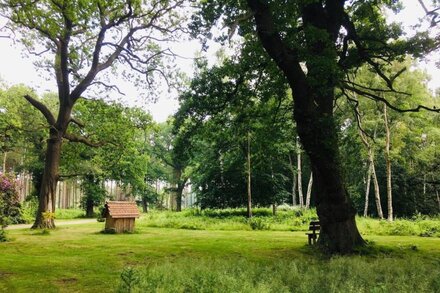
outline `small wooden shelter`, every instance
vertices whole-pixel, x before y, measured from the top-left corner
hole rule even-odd
[[[104,211],[103,215],[106,219],[105,228],[106,231],[113,231],[116,233],[133,232],[135,227],[135,218],[138,218],[140,215],[138,208],[135,202],[125,201],[110,201],[106,202]]]

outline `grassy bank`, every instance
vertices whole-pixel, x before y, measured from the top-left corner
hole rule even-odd
[[[208,210],[201,211],[188,209],[180,213],[165,211],[152,211],[144,215],[138,223],[142,227],[171,228],[177,229],[200,230],[246,230],[297,231],[306,231],[311,220],[317,219],[316,211],[296,209],[292,210],[280,210],[274,217],[270,209],[259,208],[254,210],[254,217],[251,219],[246,218],[246,209]],[[389,222],[385,220],[380,221],[372,218],[357,217],[358,227],[364,235],[386,235],[407,236],[440,237],[440,218],[416,217],[413,219],[397,219],[393,222]]]
[[[114,292],[118,290],[126,293],[128,285],[132,287],[132,292],[323,292],[440,292],[440,238],[432,237],[366,235],[367,239],[377,245],[367,255],[329,258],[318,254],[307,246],[304,232],[279,231],[217,230],[162,229],[147,227],[148,217],[140,220],[135,234],[112,235],[102,234],[103,222],[67,227],[61,227],[48,233],[26,230],[8,231],[13,241],[0,244],[0,292]]]

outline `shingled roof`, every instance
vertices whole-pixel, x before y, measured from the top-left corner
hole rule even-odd
[[[106,212],[113,218],[135,218],[140,216],[139,211],[135,202],[125,201],[108,201],[105,206],[107,211]]]

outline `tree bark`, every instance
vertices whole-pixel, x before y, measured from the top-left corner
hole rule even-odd
[[[308,184],[308,186],[306,196],[306,202],[305,207],[308,209],[310,206],[310,201],[312,189],[313,181],[313,172],[310,173],[310,178]]]
[[[185,187],[186,183],[188,179],[183,177],[183,172],[182,168],[174,167],[174,174],[175,186],[176,186],[174,190],[175,192],[176,206],[176,212],[181,212],[182,210],[182,203],[183,191]]]
[[[277,204],[275,203],[273,204],[272,205],[272,210],[273,216],[276,216],[277,212]]]
[[[247,169],[247,214],[248,218],[252,218],[252,199],[251,180],[251,158],[250,141],[251,141],[250,137],[250,133],[248,131],[247,144],[247,165],[246,163]]]
[[[425,198],[426,194],[426,174],[424,174],[423,177],[423,198]]]
[[[389,221],[393,221],[393,216],[392,195],[392,187],[391,168],[390,147],[390,131],[388,123],[387,108],[386,104],[384,104],[384,121],[386,133],[386,146],[385,150],[386,166],[387,188],[387,201],[388,213],[387,220]]]
[[[313,62],[318,61],[316,65],[309,64],[307,76],[301,67],[300,53],[296,48],[289,46],[281,36],[275,23],[270,7],[265,1],[257,0],[246,0],[254,15],[258,36],[267,53],[275,62],[286,78],[292,91],[294,103],[294,117],[301,142],[310,159],[315,183],[317,212],[320,220],[321,230],[318,243],[322,249],[334,253],[351,253],[356,246],[365,244],[356,226],[355,217],[356,212],[347,192],[342,175],[338,145],[338,129],[333,116],[333,106],[338,73],[333,70],[337,67],[335,47],[344,17],[344,1],[329,1],[325,7],[317,1],[299,3],[301,10],[306,43],[308,53],[314,56]],[[319,57],[324,57],[327,63],[319,63]],[[316,33],[316,29],[324,31],[319,37]],[[313,28],[311,35],[307,32],[307,28]]]
[[[148,213],[148,202],[146,198],[144,197],[142,197],[142,205],[143,213]]]
[[[3,159],[3,163],[2,168],[3,173],[6,173],[7,172],[6,169],[7,153],[7,151],[4,151]]]
[[[368,167],[366,183],[365,201],[363,217],[367,217],[368,213],[369,201],[369,197],[371,181],[372,167],[370,163],[368,163]]]
[[[292,197],[292,205],[295,206],[297,205],[296,196],[296,183],[297,181],[296,174],[293,163],[292,157],[290,153],[289,154],[288,156],[289,160],[289,164],[292,175],[292,189],[291,193]]]
[[[440,198],[438,189],[436,189],[436,195],[438,204],[439,214],[440,212]]]
[[[304,207],[304,200],[302,184],[302,174],[301,151],[301,147],[299,141],[299,137],[297,137],[296,145],[297,147],[297,182],[298,190],[299,204],[301,208]]]
[[[308,153],[310,158],[313,172],[316,194],[316,201],[317,211],[321,225],[321,231],[318,243],[326,249],[332,252],[345,253],[351,252],[355,246],[365,244],[356,226],[355,219],[356,212],[346,190],[343,182],[338,150],[336,129],[330,125],[334,123],[332,117],[309,119],[303,120],[303,115],[299,113],[299,109],[297,109],[297,118],[298,131],[301,136],[303,146]]]
[[[182,210],[182,200],[183,194],[184,184],[179,184],[176,191],[176,210],[177,212],[181,212]]]
[[[50,131],[50,136],[47,142],[47,147],[45,163],[39,196],[39,204],[35,221],[32,227],[34,229],[50,229],[55,228],[54,219],[56,194],[56,190],[59,174],[59,168],[62,140],[62,135],[57,130],[52,128]]]
[[[89,218],[93,218],[94,216],[94,204],[93,200],[89,199],[87,199],[86,202],[86,217]]]

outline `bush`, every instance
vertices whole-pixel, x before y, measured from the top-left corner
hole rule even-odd
[[[248,220],[249,224],[253,231],[254,230],[270,230],[270,225],[268,222],[261,218],[252,218]]]
[[[0,172],[0,226],[4,228],[5,227],[10,224],[14,224],[23,223],[20,210],[21,206],[19,200],[15,178],[11,175],[5,174]]]
[[[27,198],[25,202],[22,205],[21,212],[22,220],[26,223],[30,223],[34,221],[35,220],[38,208],[38,202],[37,197],[33,196]]]
[[[394,222],[380,222],[384,224],[383,225],[387,226],[388,234],[387,232],[388,235],[397,236],[408,236],[415,235],[417,234],[416,229],[414,223],[412,223],[408,221],[396,221]]]
[[[8,236],[7,238],[6,231],[2,228],[0,228],[0,243],[3,242],[4,242],[8,241]]]

